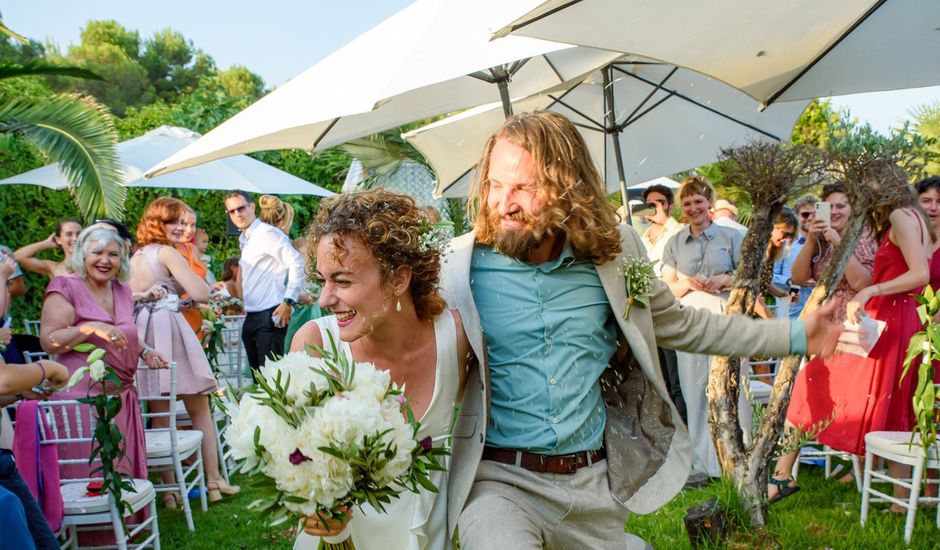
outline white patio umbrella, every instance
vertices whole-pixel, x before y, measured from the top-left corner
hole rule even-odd
[[[691,71],[634,57],[625,57],[582,81],[570,83],[550,92],[515,101],[514,107],[517,113],[545,109],[563,114],[578,126],[610,192],[625,191],[626,182],[641,182],[666,174],[671,174],[715,161],[720,148],[756,139],[789,141],[793,126],[808,102],[781,102],[760,113],[754,100],[729,86]],[[498,105],[489,105],[467,111],[410,132],[403,136],[420,150],[438,175],[437,194],[447,197],[465,195],[470,173],[486,140],[504,121]]]
[[[419,120],[507,98],[510,85],[513,96],[528,96],[595,69],[617,57],[613,52],[574,47],[519,36],[492,42],[490,20],[512,9],[512,3],[496,0],[459,1],[445,0],[418,0],[220,125],[190,147],[153,167],[146,175],[153,176],[230,155],[262,150],[293,148],[319,150]]]
[[[662,3],[645,0],[520,0],[512,4],[517,8],[517,17],[507,20],[495,36],[510,33],[637,54],[686,67],[710,75],[739,89],[766,105],[782,101],[936,85],[940,82],[940,3],[936,0],[671,0]]]
[[[224,159],[156,178],[144,179],[143,172],[158,161],[179,151],[199,138],[200,134],[184,128],[168,126],[161,126],[141,136],[120,143],[116,146],[122,167],[125,187],[152,187],[186,189],[230,190],[239,189],[250,192],[276,194],[296,194],[330,196],[334,193],[255,159],[242,155]],[[33,184],[55,189],[67,189],[70,183],[55,163],[2,180],[0,184]]]

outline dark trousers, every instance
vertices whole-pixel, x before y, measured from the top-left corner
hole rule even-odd
[[[18,498],[21,503],[25,513],[26,523],[36,548],[40,550],[53,549],[59,549],[60,547],[44,516],[42,511],[25,482],[16,469],[12,452],[5,450],[0,450],[0,485]],[[10,534],[2,534],[0,537],[5,537]],[[5,541],[1,546],[10,541]],[[58,490],[58,486],[53,489]]]
[[[666,383],[667,389],[675,407],[683,421],[687,423],[687,408],[683,397],[678,373],[676,352],[674,350],[662,348],[657,348],[663,377]]]
[[[247,353],[249,364],[253,370],[259,369],[264,363],[265,359],[269,357],[280,356],[284,355],[284,343],[288,326],[276,327],[271,316],[276,306],[263,311],[247,313],[242,330],[242,339]]]

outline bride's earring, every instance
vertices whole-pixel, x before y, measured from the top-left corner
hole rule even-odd
[[[400,297],[401,296],[397,297],[396,310],[397,312],[401,312],[401,306]]]

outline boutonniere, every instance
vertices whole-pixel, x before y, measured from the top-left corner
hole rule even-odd
[[[653,289],[653,280],[657,277],[654,267],[657,262],[637,257],[630,257],[623,260],[622,270],[627,297],[624,319],[628,317],[632,306],[636,304],[642,307],[649,307]]]

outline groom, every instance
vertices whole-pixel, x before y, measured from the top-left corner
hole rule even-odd
[[[622,548],[647,546],[642,540],[623,531],[628,512],[649,513],[667,504],[682,488],[690,472],[691,450],[687,432],[670,400],[658,363],[656,345],[706,354],[779,356],[834,347],[835,335],[820,319],[759,321],[712,314],[679,305],[663,282],[655,279],[649,308],[634,305],[625,319],[627,298],[621,268],[625,258],[646,258],[641,241],[631,227],[622,226],[606,202],[604,186],[576,126],[557,113],[539,112],[513,116],[489,139],[482,154],[470,199],[475,211],[474,231],[453,241],[441,276],[445,300],[460,312],[479,365],[469,376],[454,434],[448,497],[448,527],[451,535],[457,527],[463,550],[512,549]]]

